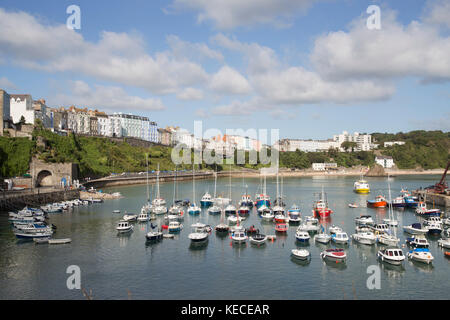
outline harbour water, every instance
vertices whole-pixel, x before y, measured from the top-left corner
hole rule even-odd
[[[72,238],[71,244],[58,245],[36,244],[32,242],[20,242],[15,238],[8,222],[6,213],[0,214],[0,299],[84,299],[80,290],[68,290],[66,283],[69,276],[66,272],[67,266],[76,265],[81,268],[81,287],[92,290],[93,299],[335,299],[450,299],[450,261],[436,242],[439,237],[429,238],[431,252],[435,259],[431,266],[406,260],[400,268],[377,262],[376,254],[379,247],[360,245],[351,242],[345,249],[348,256],[346,264],[324,263],[318,255],[328,246],[316,244],[312,241],[306,247],[311,253],[311,261],[306,265],[290,259],[291,249],[300,248],[295,239],[296,226],[290,226],[287,234],[261,247],[246,245],[232,245],[229,236],[219,237],[213,231],[206,246],[193,248],[188,238],[193,223],[201,222],[214,226],[220,222],[220,216],[211,216],[205,210],[198,216],[185,215],[184,228],[174,239],[163,239],[160,243],[146,244],[147,225],[136,223],[133,232],[128,235],[118,235],[115,228],[124,212],[138,213],[146,198],[146,185],[106,188],[105,192],[121,192],[124,198],[107,201],[103,203],[77,207],[67,212],[51,215],[49,221],[57,226],[54,238]],[[366,201],[381,193],[387,196],[388,182],[387,178],[367,178],[372,191],[369,195],[359,195],[352,191],[355,177],[316,176],[318,177],[284,178],[283,192],[288,209],[294,202],[301,207],[303,216],[311,215],[312,204],[323,187],[327,194],[330,207],[335,211],[328,225],[334,224],[340,226],[350,235],[355,232],[354,218],[362,214],[370,214],[378,223],[388,216],[388,210],[366,208]],[[413,189],[434,184],[440,176],[397,176],[389,179],[393,198],[403,188]],[[253,199],[260,183],[259,179],[232,178],[232,197],[235,203],[245,191],[246,184]],[[394,210],[399,220],[398,236],[404,244],[406,236],[401,227],[421,220],[412,210]],[[247,227],[254,225],[266,234],[275,234],[275,223],[263,223],[254,209],[243,224]],[[367,289],[367,268],[372,265],[380,266],[381,289]],[[204,191],[214,192],[214,180],[196,181],[197,205]],[[184,181],[178,184],[179,198],[192,198],[192,182]],[[161,183],[161,194],[170,206],[173,198],[173,183]],[[218,193],[228,197],[229,178],[220,178],[217,184]],[[267,179],[267,190],[273,202],[276,194],[275,177]],[[357,203],[361,208],[349,208],[348,203]],[[122,214],[112,214],[114,209],[120,209]],[[162,217],[152,223],[162,224]],[[402,249],[406,255],[408,246]]]

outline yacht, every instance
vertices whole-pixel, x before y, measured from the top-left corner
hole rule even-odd
[[[204,242],[205,241],[208,239],[208,233],[206,230],[206,225],[202,223],[198,223],[191,225],[191,226],[193,230],[188,236],[192,243]]]

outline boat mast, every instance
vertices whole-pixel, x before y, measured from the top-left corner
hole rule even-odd
[[[159,172],[160,174],[159,168],[159,164],[158,162],[157,171],[157,199],[160,199],[160,195],[159,184]]]
[[[193,184],[193,202],[195,205],[195,172],[194,174],[195,168],[195,164],[193,164],[192,168]]]
[[[174,185],[173,200],[173,204],[175,204],[176,196],[177,186],[176,188],[177,184],[176,182],[177,174],[177,166],[175,166],[175,174]]]
[[[150,203],[149,187],[148,172],[149,171],[148,164],[148,153],[146,153],[146,164],[147,168],[146,177],[146,185],[147,199],[147,203]]]

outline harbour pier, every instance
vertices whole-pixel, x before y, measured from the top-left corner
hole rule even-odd
[[[450,195],[434,193],[432,192],[428,192],[425,190],[416,190],[411,193],[424,201],[428,204],[430,204],[434,206],[441,206],[446,208],[450,208]]]

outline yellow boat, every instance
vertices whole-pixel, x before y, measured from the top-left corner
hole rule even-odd
[[[370,193],[370,187],[367,181],[366,181],[362,179],[360,180],[355,182],[354,185],[354,192],[361,194],[366,194]]]

